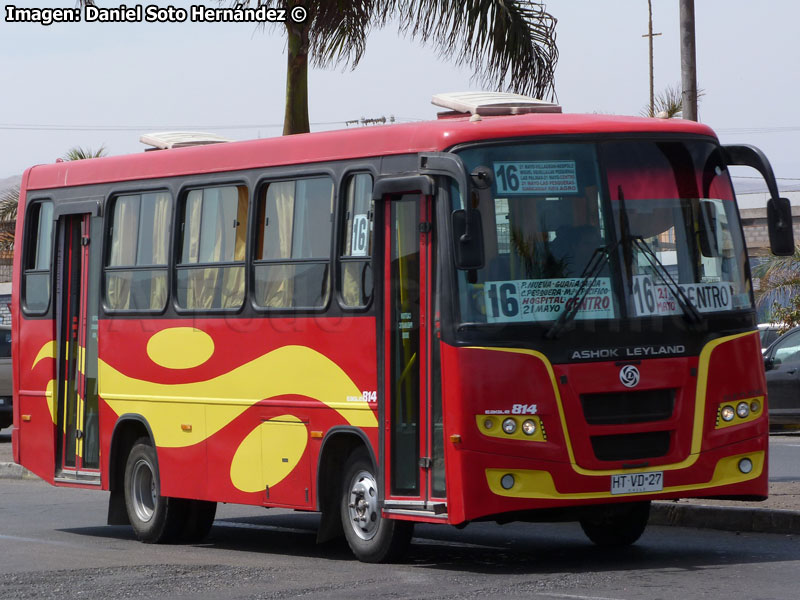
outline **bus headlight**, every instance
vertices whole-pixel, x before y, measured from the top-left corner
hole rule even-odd
[[[751,412],[755,413],[759,411],[761,407],[760,402],[757,400],[753,400],[750,404],[750,408]]]
[[[740,472],[744,474],[748,474],[752,471],[753,467],[752,461],[748,458],[743,458],[739,461],[738,465]]]
[[[536,422],[530,419],[526,419],[522,425],[522,429],[525,434],[529,436],[536,434]]]
[[[728,405],[721,408],[720,415],[723,421],[730,422],[735,417],[735,412],[732,406]]]
[[[750,408],[748,402],[740,402],[737,406],[736,410],[737,414],[741,418],[745,418],[749,416],[750,412]]]
[[[511,435],[515,432],[517,428],[517,424],[515,419],[511,418],[508,418],[503,421],[502,426],[503,431],[507,434]]]

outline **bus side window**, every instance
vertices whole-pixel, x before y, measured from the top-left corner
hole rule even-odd
[[[47,311],[50,303],[50,293],[52,254],[53,222],[53,201],[44,201],[33,204],[28,212],[26,251],[24,261],[24,275],[23,304],[25,312],[42,314]]]
[[[271,309],[305,308],[316,309],[324,307],[328,302],[330,281],[329,270],[333,207],[333,182],[328,176],[294,180],[271,182],[263,187],[259,195],[256,246],[254,260],[255,284],[255,301],[258,306]]]
[[[180,255],[176,270],[178,303],[181,308],[198,310],[237,309],[243,305],[245,293],[245,256],[248,210],[248,190],[246,186],[225,186],[190,190],[182,203],[180,228],[183,238],[179,241]]]
[[[172,197],[166,192],[119,196],[114,199],[110,213],[109,248],[105,272],[105,305],[108,310],[160,311],[165,309],[168,295],[167,278],[168,250],[172,211]]]
[[[369,304],[373,291],[371,263],[374,215],[374,203],[372,199],[373,184],[371,175],[362,173],[349,176],[346,185],[346,191],[344,223],[339,258],[339,278],[342,305],[351,308],[363,308]]]

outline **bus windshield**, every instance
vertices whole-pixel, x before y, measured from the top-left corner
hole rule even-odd
[[[670,139],[572,143],[525,143],[469,147],[459,152],[469,173],[483,165],[493,173],[491,200],[484,196],[477,207],[481,214],[485,251],[485,266],[474,274],[458,273],[458,292],[462,323],[521,323],[552,322],[574,304],[574,320],[616,319],[683,314],[682,299],[702,314],[752,309],[752,297],[745,264],[745,248],[728,173],[717,144],[702,139]],[[461,199],[453,192],[453,209],[461,208]]]

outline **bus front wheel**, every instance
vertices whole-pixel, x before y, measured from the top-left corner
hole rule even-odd
[[[608,505],[597,512],[580,520],[580,524],[584,532],[593,543],[602,546],[627,546],[636,542],[644,532],[649,518],[650,501],[626,504]]]
[[[160,483],[158,475],[156,451],[148,438],[140,438],[133,446],[127,458],[124,479],[124,494],[127,513],[137,538],[146,543],[166,543],[177,539],[186,523],[186,512],[183,500],[160,496]]]
[[[356,558],[364,562],[376,563],[390,561],[400,556],[407,548],[413,532],[413,522],[382,518],[375,469],[369,456],[365,449],[361,448],[352,454],[345,465],[340,505],[341,518],[346,539]]]

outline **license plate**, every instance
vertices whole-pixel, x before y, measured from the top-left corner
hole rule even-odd
[[[611,475],[611,494],[617,494],[645,493],[663,490],[663,471],[649,472]]]

